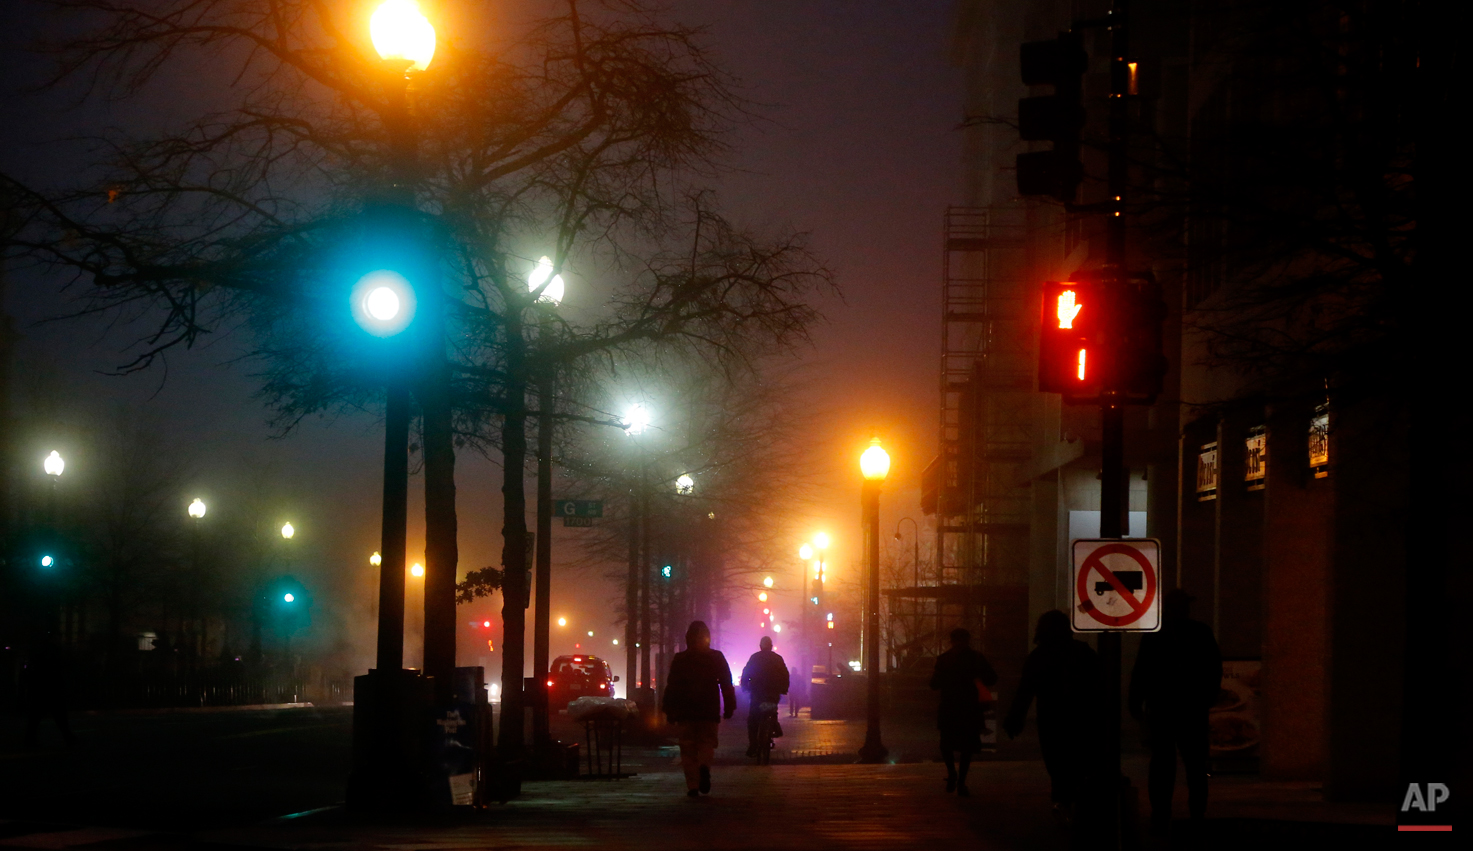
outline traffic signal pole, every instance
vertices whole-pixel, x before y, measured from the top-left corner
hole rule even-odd
[[[1107,234],[1104,302],[1113,309],[1125,302],[1124,295],[1128,282],[1125,210],[1128,178],[1128,137],[1130,77],[1128,58],[1128,0],[1114,0],[1109,16],[1110,48],[1108,119]],[[1124,405],[1121,363],[1123,350],[1118,330],[1124,326],[1118,319],[1104,325],[1118,333],[1104,342],[1111,354],[1101,403],[1102,433],[1100,538],[1121,538],[1126,534],[1128,513],[1124,448]],[[1113,630],[1099,634],[1098,647],[1104,678],[1104,721],[1106,725],[1106,748],[1103,757],[1102,811],[1107,848],[1122,847],[1123,807],[1127,794],[1121,769],[1121,634]]]

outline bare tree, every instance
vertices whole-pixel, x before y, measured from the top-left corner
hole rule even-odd
[[[288,428],[308,412],[373,405],[378,376],[366,374],[343,307],[348,285],[342,250],[362,235],[365,207],[407,181],[416,206],[400,229],[414,231],[438,283],[420,292],[444,323],[416,390],[423,416],[426,487],[426,668],[446,684],[453,659],[456,561],[453,466],[455,433],[504,457],[504,566],[525,563],[524,476],[528,384],[544,362],[571,364],[602,351],[634,356],[655,343],[704,352],[729,368],[756,349],[800,344],[814,315],[804,300],[830,277],[796,235],[760,238],[729,224],[692,180],[711,172],[742,106],[694,31],[637,2],[577,0],[495,48],[461,42],[443,49],[432,70],[411,79],[406,115],[403,72],[385,70],[347,9],[308,0],[51,0],[49,5],[97,25],[51,48],[58,62],[55,83],[80,80],[97,95],[121,100],[147,93],[151,81],[201,56],[226,57],[234,77],[220,89],[221,109],[151,137],[103,137],[82,182],[35,190],[8,180],[30,225],[15,241],[37,261],[70,273],[87,300],[82,311],[146,315],[156,322],[120,370],[138,370],[206,335],[246,325],[265,372],[265,396]],[[559,269],[571,258],[595,264],[617,283],[605,317],[584,329],[566,327],[541,351],[529,341],[528,314],[539,294],[526,292],[528,258],[546,251]],[[502,611],[507,633],[505,711],[520,713],[522,607],[508,603]],[[419,144],[416,162],[406,170],[404,136],[411,121]],[[505,575],[508,601],[524,592],[519,568]],[[505,725],[507,748],[520,747],[520,725]]]

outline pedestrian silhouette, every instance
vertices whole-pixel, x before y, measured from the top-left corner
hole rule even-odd
[[[718,741],[717,731],[721,719],[731,719],[736,709],[736,696],[729,665],[723,654],[711,648],[711,632],[703,621],[692,621],[686,632],[687,649],[676,654],[672,659],[666,682],[662,710],[670,722],[677,725],[681,761],[688,788],[688,796],[694,798],[709,792],[711,787],[710,767]]]
[[[794,667],[789,669],[790,678],[789,683],[789,698],[788,702],[790,718],[797,718],[800,710],[800,704],[802,697],[802,682],[799,678],[797,668]]]
[[[1071,815],[1085,790],[1089,754],[1098,746],[1096,733],[1100,714],[1100,670],[1095,652],[1087,645],[1073,638],[1067,614],[1058,610],[1042,613],[1037,623],[1034,640],[1036,647],[1026,659],[1018,689],[1002,727],[1010,736],[1017,737],[1024,728],[1029,706],[1036,698],[1038,734],[1044,762],[1051,780],[1051,796],[1055,809]]]
[[[39,644],[31,655],[21,673],[21,682],[26,718],[24,741],[27,748],[34,748],[37,744],[40,720],[44,717],[52,718],[67,747],[75,746],[75,737],[70,729],[67,712],[68,666],[64,650],[48,639]]]
[[[783,658],[772,650],[773,643],[771,637],[763,636],[759,642],[760,650],[752,655],[744,667],[740,682],[741,688],[750,695],[747,722],[749,746],[747,752],[747,757],[757,757],[759,747],[758,734],[763,712],[763,704],[777,705],[782,694],[788,693],[790,685],[790,674]],[[775,723],[774,736],[782,736],[781,726]],[[776,709],[768,710],[776,723]]]
[[[1178,588],[1165,594],[1162,630],[1144,635],[1130,681],[1129,704],[1131,715],[1145,723],[1151,752],[1148,784],[1153,826],[1159,829],[1170,821],[1178,752],[1181,757],[1187,779],[1189,812],[1195,820],[1204,817],[1207,802],[1208,714],[1221,689],[1222,667],[1220,650],[1209,626],[1190,618],[1190,604],[1193,598]]]
[[[941,692],[937,715],[937,726],[940,733],[940,747],[947,770],[946,790],[964,796],[970,795],[966,783],[972,757],[981,749],[980,735],[984,732],[982,692],[996,684],[998,676],[984,656],[970,647],[970,633],[961,627],[950,632],[952,647],[937,657],[930,687]]]

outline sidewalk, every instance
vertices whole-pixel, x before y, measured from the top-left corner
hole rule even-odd
[[[723,726],[711,796],[687,799],[674,746],[626,747],[625,767],[638,775],[624,780],[525,782],[522,796],[503,806],[434,816],[397,816],[350,812],[339,806],[322,807],[261,823],[245,819],[192,828],[186,811],[165,821],[84,823],[97,809],[77,800],[75,823],[0,821],[0,849],[74,848],[101,851],[292,849],[367,851],[385,849],[598,849],[652,851],[749,849],[811,851],[834,849],[1064,849],[1071,845],[1070,829],[1050,811],[1048,778],[1031,735],[1004,742],[998,754],[986,755],[973,766],[970,799],[943,792],[944,769],[932,756],[934,733],[924,719],[888,723],[883,732],[893,763],[870,766],[853,764],[864,735],[864,722],[816,722],[783,718],[786,734],[771,766],[757,766],[745,757],[745,727],[740,718]],[[1175,822],[1171,836],[1142,836],[1141,850],[1210,849],[1266,851],[1282,847],[1373,847],[1393,843],[1392,807],[1326,803],[1313,784],[1267,782],[1251,776],[1214,777],[1207,821],[1192,835],[1185,821]],[[1145,829],[1146,756],[1128,750],[1124,768],[1141,796],[1141,830]],[[242,741],[264,743],[286,729],[272,725]],[[554,732],[565,741],[574,740],[577,726],[561,718]],[[269,797],[267,788],[225,787],[253,799]],[[216,742],[236,742],[241,734],[228,727]],[[1185,816],[1185,789],[1177,790],[1177,816]],[[188,808],[175,792],[169,803]]]

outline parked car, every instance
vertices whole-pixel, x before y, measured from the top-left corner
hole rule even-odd
[[[551,663],[547,681],[549,705],[549,711],[564,710],[572,700],[585,696],[614,697],[613,684],[619,681],[618,677],[613,676],[608,662],[596,656],[586,654],[559,656]]]

